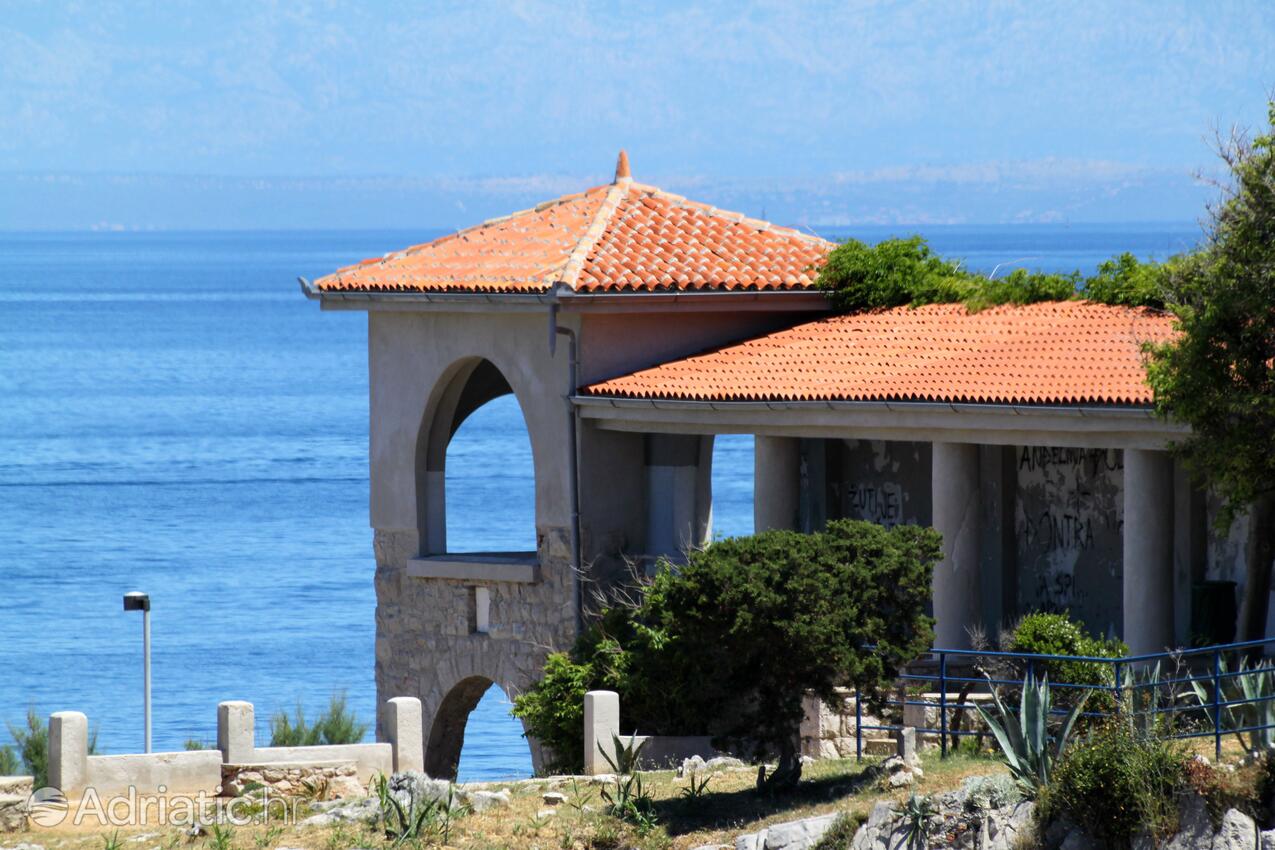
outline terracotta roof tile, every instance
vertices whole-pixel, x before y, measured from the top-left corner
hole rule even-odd
[[[800,289],[813,285],[814,272],[834,245],[816,237],[716,209],[619,176],[616,183],[561,198],[421,245],[346,267],[315,282],[319,291],[398,292],[542,292],[559,282],[580,292]]]
[[[581,395],[650,399],[728,401],[917,401],[950,403],[1148,405],[1153,397],[1145,378],[1143,342],[1168,340],[1174,332],[1170,315],[1140,308],[1115,307],[1078,300],[992,308],[971,314],[963,305],[937,305],[828,317],[581,388]]]

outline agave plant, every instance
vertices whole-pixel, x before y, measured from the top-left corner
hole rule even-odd
[[[1191,685],[1199,704],[1206,709],[1211,721],[1236,735],[1246,752],[1268,751],[1275,745],[1275,669],[1265,662],[1252,667],[1246,658],[1241,660],[1239,670],[1231,675],[1224,659],[1219,662],[1221,693],[1219,697],[1224,720],[1212,716],[1212,696],[1201,682],[1192,680]]]
[[[981,706],[975,706],[981,718],[996,739],[1012,775],[1028,796],[1033,796],[1048,783],[1054,766],[1069,743],[1074,725],[1091,693],[1087,691],[1064,719],[1057,735],[1051,735],[1049,728],[1052,704],[1047,676],[1040,680],[1029,674],[1023,683],[1019,710],[1016,717],[1005,705],[996,689],[991,692],[998,717],[994,717]]]

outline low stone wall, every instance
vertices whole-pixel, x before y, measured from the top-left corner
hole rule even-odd
[[[102,796],[124,794],[132,787],[141,793],[218,793],[223,783],[223,766],[235,767],[234,776],[247,767],[270,770],[271,779],[253,780],[265,785],[311,778],[318,782],[341,782],[351,794],[354,785],[365,786],[376,773],[390,774],[399,770],[421,770],[424,762],[421,705],[417,698],[394,698],[383,706],[383,725],[390,742],[306,747],[255,747],[255,712],[251,702],[227,701],[218,705],[218,749],[146,754],[88,755],[88,718],[81,712],[57,712],[49,718],[49,784],[71,798],[80,798],[90,787]]]
[[[830,706],[811,693],[803,697],[803,718],[800,728],[800,753],[814,759],[831,758],[853,758],[856,754],[856,699],[850,689],[838,689],[838,703]],[[864,754],[881,755],[893,752],[894,744],[889,731],[864,729]],[[865,710],[861,718],[865,727],[885,725],[879,717]]]
[[[273,762],[261,764],[222,764],[221,769],[222,796],[237,797],[256,789],[265,788],[282,797],[300,795],[324,800],[365,796],[366,784],[360,781],[356,764],[352,761],[321,762],[307,761],[303,762]]]
[[[28,800],[33,791],[33,778],[29,776],[0,776],[0,833],[23,831],[27,828]]]
[[[607,757],[615,761],[615,738],[619,739],[622,746],[629,746],[636,742],[642,743],[641,766],[647,769],[661,768],[680,765],[683,760],[696,756],[706,759],[721,755],[706,736],[620,736],[620,707],[618,694],[610,691],[589,691],[584,698],[585,775],[597,775],[613,772]]]

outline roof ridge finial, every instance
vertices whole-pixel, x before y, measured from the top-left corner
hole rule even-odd
[[[629,161],[627,153],[624,149],[621,149],[618,156],[614,179],[613,183],[618,183],[622,181],[631,181],[632,177],[631,174]]]

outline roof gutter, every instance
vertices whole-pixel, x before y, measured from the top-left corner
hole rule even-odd
[[[299,277],[298,282],[302,292],[308,299],[323,302],[357,302],[368,303],[378,301],[399,302],[446,303],[473,303],[477,301],[488,303],[507,303],[525,305],[545,305],[553,302],[556,296],[551,293],[493,293],[471,292],[462,293],[448,292],[401,292],[331,291],[320,290],[304,277]]]

